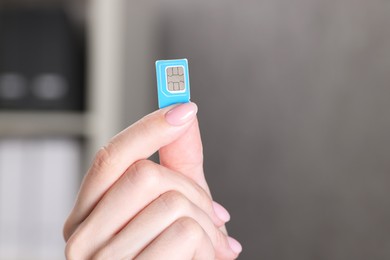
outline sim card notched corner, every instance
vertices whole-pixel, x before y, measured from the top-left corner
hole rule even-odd
[[[159,108],[163,108],[177,103],[186,103],[190,102],[190,85],[189,78],[188,59],[177,59],[175,60],[160,60],[156,61],[157,90],[158,94],[158,104]]]

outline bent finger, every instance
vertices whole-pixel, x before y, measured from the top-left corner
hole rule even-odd
[[[233,252],[229,244],[228,239],[214,224],[205,212],[190,201],[181,193],[174,191],[169,191],[158,198],[144,209],[117,234],[99,251],[97,259],[104,259],[108,257],[115,259],[132,259],[137,255],[169,226],[179,219],[187,217],[192,219],[198,223],[206,233],[212,243],[218,259],[232,259],[237,257],[237,253]]]
[[[179,173],[170,170],[162,166],[147,160],[141,160],[130,167],[117,183],[115,183],[99,202],[88,217],[81,223],[70,239],[74,241],[78,240],[81,247],[85,244],[87,255],[100,249],[108,241],[113,237],[132,219],[142,210],[162,194],[171,191],[177,191],[184,195],[206,213],[216,226],[222,226],[228,219],[220,219],[217,215],[215,208],[209,195],[197,184],[192,180]]]
[[[203,168],[203,149],[199,127],[198,120],[195,120],[186,132],[173,142],[163,147],[159,151],[160,164],[166,167],[182,173],[196,182],[205,190],[210,194],[209,188],[205,179]]]
[[[206,233],[200,226],[200,225],[190,218],[182,218],[177,221],[166,230],[142,252],[134,259],[139,260],[161,259],[182,260],[196,260],[215,259],[214,249],[210,240]]]

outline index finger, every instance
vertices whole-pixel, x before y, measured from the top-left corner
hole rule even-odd
[[[74,207],[64,226],[64,237],[67,239],[77,226],[80,223],[88,216],[100,199],[105,193],[134,162],[142,159],[146,159],[162,147],[172,142],[185,133],[195,120],[197,111],[197,106],[193,103],[183,104],[164,108],[146,116],[129,127],[114,137],[107,145],[100,149],[96,155],[91,167],[84,178]]]

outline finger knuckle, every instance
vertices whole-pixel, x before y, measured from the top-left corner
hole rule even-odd
[[[218,229],[214,229],[213,234],[210,235],[214,238],[211,238],[212,242],[213,240],[214,245],[218,245],[223,247],[224,248],[229,248],[228,242],[226,236]]]
[[[70,217],[68,217],[65,222],[62,229],[62,230],[63,237],[65,241],[66,243],[71,235],[72,225],[70,219]]]
[[[202,239],[204,235],[204,231],[203,229],[197,221],[192,218],[188,217],[182,217],[175,222],[177,230],[177,235],[179,236],[187,242],[193,243],[197,243]]]
[[[195,199],[197,203],[201,208],[206,209],[207,209],[208,212],[212,212],[213,210],[212,200],[211,198],[203,188],[198,185],[199,184],[194,183],[195,191]]]
[[[93,168],[98,169],[96,170],[102,169],[113,166],[116,164],[115,160],[115,156],[113,156],[114,153],[116,149],[115,145],[113,142],[109,142],[108,144],[100,148],[96,154],[95,157],[93,164]]]
[[[105,260],[112,259],[113,253],[111,251],[109,246],[106,246],[98,251],[92,258],[94,260]]]
[[[79,240],[80,240],[78,236],[73,235],[67,242],[65,248],[65,255],[67,260],[73,260],[80,259],[82,251],[81,248],[81,244]]]
[[[168,210],[177,217],[179,217],[185,215],[190,215],[191,208],[191,203],[184,195],[177,191],[169,191],[161,195],[159,199],[163,204],[167,210]]]
[[[131,168],[127,173],[126,171],[125,177],[131,182],[137,184],[141,184],[145,186],[147,188],[152,188],[157,186],[160,182],[161,178],[161,174],[159,169],[157,165],[154,163],[148,160],[141,160],[134,163]]]
[[[191,181],[191,185],[187,187],[189,187],[188,191],[192,192],[191,193],[191,199],[194,203],[195,204],[209,214],[212,214],[214,211],[211,197],[210,197],[204,189],[196,183]]]

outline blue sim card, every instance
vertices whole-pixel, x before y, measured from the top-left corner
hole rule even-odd
[[[158,96],[158,102],[159,108],[163,108],[177,103],[186,103],[190,101],[190,84],[189,80],[188,59],[178,59],[176,60],[160,60],[156,61],[157,84]]]

